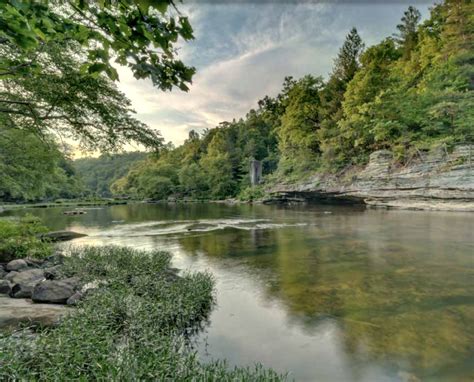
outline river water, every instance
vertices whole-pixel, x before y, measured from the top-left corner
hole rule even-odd
[[[28,212],[38,216],[52,229],[69,229],[88,234],[85,238],[75,240],[73,244],[113,244],[173,252],[173,265],[181,269],[212,272],[216,280],[217,305],[210,318],[210,323],[200,338],[198,347],[202,359],[226,358],[230,365],[253,365],[256,361],[282,372],[299,381],[473,381],[474,374],[474,213],[368,210],[361,207],[325,206],[284,207],[210,204],[167,205],[133,204],[90,209],[83,216],[65,216],[62,208],[19,210],[7,212],[2,215],[20,215]]]

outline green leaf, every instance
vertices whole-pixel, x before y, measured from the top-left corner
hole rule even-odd
[[[91,65],[89,65],[88,69],[88,73],[90,74],[99,73],[105,71],[107,71],[108,65],[107,65],[103,63],[95,63]]]

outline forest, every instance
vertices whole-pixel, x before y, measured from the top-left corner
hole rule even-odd
[[[265,184],[296,181],[316,172],[335,173],[367,163],[370,152],[381,149],[392,150],[398,163],[409,161],[416,153],[442,144],[449,150],[456,142],[473,142],[474,106],[474,48],[474,5],[469,1],[450,0],[432,7],[429,18],[422,22],[420,12],[410,5],[393,34],[375,45],[366,47],[356,28],[350,30],[334,61],[333,68],[327,79],[312,73],[298,79],[289,76],[284,79],[280,93],[273,97],[265,96],[241,119],[223,122],[202,132],[190,131],[188,139],[179,147],[164,143],[159,133],[135,119],[128,99],[116,87],[117,72],[107,63],[112,50],[119,61],[130,47],[118,42],[106,45],[102,50],[92,47],[85,49],[81,44],[88,39],[102,39],[101,35],[87,35],[81,27],[74,31],[74,38],[56,39],[39,47],[29,43],[28,36],[16,44],[2,44],[2,98],[0,142],[0,199],[4,201],[30,201],[91,195],[108,196],[113,194],[161,200],[166,198],[219,199],[231,198],[254,199],[263,195],[263,187],[250,187],[248,173],[251,159],[261,160]],[[160,61],[172,69],[168,77],[162,78],[141,62],[129,63],[137,78],[151,78],[159,88],[166,90],[174,86],[186,90],[194,70],[176,59]],[[100,158],[72,160],[71,148],[62,138],[74,139],[85,150],[105,153]],[[192,29],[183,17],[170,26],[170,41],[178,35],[186,39],[192,38]],[[118,153],[128,141],[136,141],[150,154]],[[156,58],[143,40],[137,49],[152,60]],[[115,31],[121,39],[127,33],[126,20],[120,20],[122,30]],[[110,30],[111,20],[102,15],[103,27]]]
[[[472,2],[448,1],[432,8],[430,18],[420,24],[420,12],[412,6],[405,12],[395,33],[374,46],[366,47],[355,27],[349,32],[340,50],[328,79],[310,74],[298,79],[285,77],[280,93],[274,97],[265,96],[244,118],[220,123],[216,128],[207,130],[200,134],[192,130],[184,144],[176,148],[165,146],[159,153],[150,155],[145,161],[136,163],[125,177],[116,181],[112,187],[114,193],[134,195],[143,198],[164,199],[170,196],[219,199],[237,197],[250,199],[262,196],[262,189],[249,187],[249,161],[253,158],[261,161],[266,184],[297,180],[316,172],[336,172],[348,167],[366,164],[371,152],[382,149],[392,150],[398,163],[405,163],[419,150],[425,150],[438,145],[449,147],[458,142],[472,142],[474,137],[474,40],[474,11]]]

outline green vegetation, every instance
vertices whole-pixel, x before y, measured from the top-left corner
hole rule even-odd
[[[474,67],[472,63],[474,58],[474,5],[468,0],[448,0],[432,8],[430,18],[420,24],[420,13],[410,6],[397,27],[397,33],[366,49],[356,29],[350,31],[335,61],[333,70],[327,80],[309,75],[297,80],[289,77],[284,80],[282,92],[273,98],[267,96],[259,102],[257,110],[250,110],[244,119],[221,123],[217,128],[205,131],[201,136],[192,131],[187,141],[178,148],[167,147],[158,154],[151,155],[144,161],[133,166],[127,176],[115,182],[112,188],[114,192],[145,198],[164,199],[170,196],[181,197],[223,199],[238,196],[242,199],[250,199],[248,173],[251,157],[261,161],[267,182],[285,182],[298,180],[317,172],[333,172],[353,166],[367,163],[370,152],[381,149],[391,149],[401,163],[407,162],[420,150],[443,144],[448,148],[455,143],[474,142]]]
[[[99,281],[100,285],[95,292],[90,292],[74,312],[66,316],[57,328],[40,331],[33,337],[26,332],[17,333],[14,340],[8,335],[0,336],[0,380],[32,380],[41,381],[77,379],[84,380],[169,380],[191,381],[200,380],[225,381],[245,380],[260,381],[276,381],[285,379],[272,372],[258,366],[254,369],[228,369],[223,362],[201,363],[191,345],[190,337],[205,325],[206,318],[214,303],[212,278],[208,274],[196,273],[178,277],[169,269],[170,255],[162,252],[149,253],[120,247],[92,247],[72,250],[71,256],[66,258],[62,269],[65,276],[77,276],[86,281]]]
[[[117,64],[128,66],[132,70],[136,78],[150,78],[154,85],[164,90],[168,90],[175,86],[187,91],[186,83],[190,83],[194,68],[187,67],[175,57],[174,43],[180,38],[186,41],[193,38],[193,31],[187,18],[178,13],[178,17],[174,17],[168,8],[175,7],[171,0],[160,0],[156,1],[142,0],[105,1],[91,2],[79,0],[62,1],[55,0],[47,2],[29,2],[7,1],[2,4],[2,22],[0,26],[0,38],[3,46],[14,47],[18,50],[14,57],[3,56],[0,63],[0,74],[10,76],[39,75],[44,68],[37,60],[38,50],[43,49],[45,44],[54,43],[62,43],[69,40],[76,41],[83,47],[85,54],[84,58],[80,63],[82,72],[93,76],[99,73],[104,73],[113,80],[118,80],[118,73],[109,61],[113,58]]]
[[[87,193],[93,195],[103,197],[110,197],[112,194],[110,188],[111,184],[128,173],[131,166],[137,161],[145,159],[147,153],[139,152],[131,152],[127,153],[106,155],[104,154],[97,158],[81,158],[74,161],[73,166],[77,174],[84,184]]]
[[[169,91],[174,85],[185,91],[195,70],[186,66],[175,57],[174,43],[180,38],[186,41],[193,38],[192,29],[185,16],[174,17],[167,7],[173,4],[171,0],[157,1],[88,2],[74,1],[27,2],[7,1],[1,5],[0,42],[0,124],[2,130],[17,129],[27,130],[41,138],[49,134],[79,140],[84,148],[108,150],[116,148],[131,141],[156,149],[161,145],[160,135],[131,116],[130,102],[112,83],[118,79],[118,74],[111,61],[130,68],[137,78],[150,78],[156,87]]]
[[[180,39],[187,41],[193,38],[192,29],[187,19],[179,13],[171,0],[150,1],[130,0],[118,2],[105,1],[93,2],[75,0],[71,1],[28,2],[6,1],[0,5],[0,155],[0,200],[12,202],[27,202],[81,196],[84,190],[71,165],[69,149],[63,143],[65,138],[79,143],[82,149],[90,150],[113,151],[133,141],[154,151],[162,146],[160,134],[134,118],[130,102],[115,86],[118,74],[111,62],[130,68],[137,79],[149,78],[158,89],[169,90],[175,86],[186,91],[195,70],[183,64],[176,56],[175,44]],[[99,185],[99,192],[108,187]]]
[[[52,254],[52,247],[50,243],[43,241],[39,238],[40,234],[47,232],[47,228],[43,225],[39,219],[31,215],[27,215],[19,220],[12,220],[0,219],[0,262],[6,262],[16,258],[44,258]]]
[[[44,199],[69,198],[79,196],[83,189],[81,182],[76,173],[68,156],[62,153],[59,147],[52,139],[46,138],[42,140],[28,131],[12,129],[4,129],[0,126],[0,200],[11,202],[24,202]]]

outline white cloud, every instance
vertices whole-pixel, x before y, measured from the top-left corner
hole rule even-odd
[[[199,68],[190,91],[186,93],[176,90],[164,93],[154,88],[149,81],[137,81],[127,68],[119,68],[120,80],[119,88],[130,98],[140,120],[161,131],[166,140],[179,144],[186,138],[189,130],[215,127],[221,121],[244,116],[249,109],[256,106],[256,101],[266,95],[276,95],[286,75],[301,76],[305,74],[325,75],[329,72],[334,58],[348,31],[353,25],[357,26],[366,42],[373,43],[390,34],[402,13],[404,6],[332,5],[328,3],[312,3],[252,5],[248,3],[232,5],[228,4],[215,5],[194,3],[183,8],[190,18],[195,30],[196,40],[180,47],[180,59]]]

